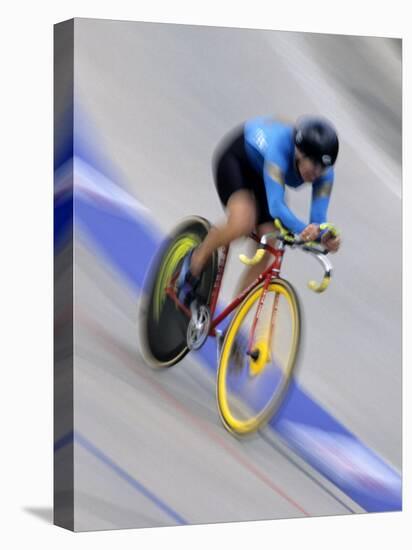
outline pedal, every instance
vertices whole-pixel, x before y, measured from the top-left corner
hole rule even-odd
[[[199,311],[200,307],[197,301],[198,300],[193,300],[190,305],[191,317],[191,322],[192,320],[195,325],[198,321],[199,315]]]

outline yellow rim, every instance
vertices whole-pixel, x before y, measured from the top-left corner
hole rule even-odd
[[[278,293],[285,297],[289,306],[289,313],[292,319],[292,338],[288,362],[284,370],[284,381],[272,399],[259,413],[248,419],[239,419],[233,414],[228,402],[228,393],[226,381],[229,364],[230,353],[238,332],[247,314],[253,305],[261,297],[263,290],[263,283],[251,292],[246,298],[233,319],[226,335],[222,348],[218,372],[217,389],[217,396],[219,412],[226,427],[231,431],[237,434],[242,435],[256,431],[272,416],[288,385],[293,371],[297,353],[299,338],[299,318],[297,302],[293,291],[286,283],[278,281],[270,284],[267,291]],[[257,376],[263,370],[265,361],[270,358],[269,346],[265,343],[259,341],[258,344],[265,359],[260,362],[251,360],[249,368],[251,376]]]

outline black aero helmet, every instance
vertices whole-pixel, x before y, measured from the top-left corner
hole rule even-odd
[[[320,117],[302,117],[297,122],[294,129],[294,141],[295,145],[304,155],[326,167],[334,164],[338,155],[339,143],[336,131],[331,123],[327,119]]]

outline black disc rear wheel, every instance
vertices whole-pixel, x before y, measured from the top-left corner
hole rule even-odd
[[[182,222],[172,233],[161,248],[152,263],[148,273],[141,307],[140,326],[142,349],[146,360],[153,366],[162,367],[172,366],[178,362],[188,353],[187,340],[188,317],[166,293],[166,289],[172,278],[180,269],[183,259],[191,249],[200,244],[206,236],[210,228],[210,224],[206,219],[199,217],[190,217]],[[211,294],[217,271],[217,252],[215,252],[203,271],[197,293],[201,302],[208,305],[210,301]]]

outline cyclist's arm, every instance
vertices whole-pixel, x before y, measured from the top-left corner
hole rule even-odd
[[[314,182],[312,188],[312,198],[310,214],[310,223],[321,224],[327,222],[327,213],[331,194],[333,186],[333,171],[331,170]]]
[[[264,164],[264,173],[263,173],[267,199],[270,213],[274,219],[279,218],[282,224],[295,234],[300,234],[306,226],[306,224],[296,217],[288,207],[285,202],[285,185],[283,175],[281,169],[274,163],[269,161]]]

